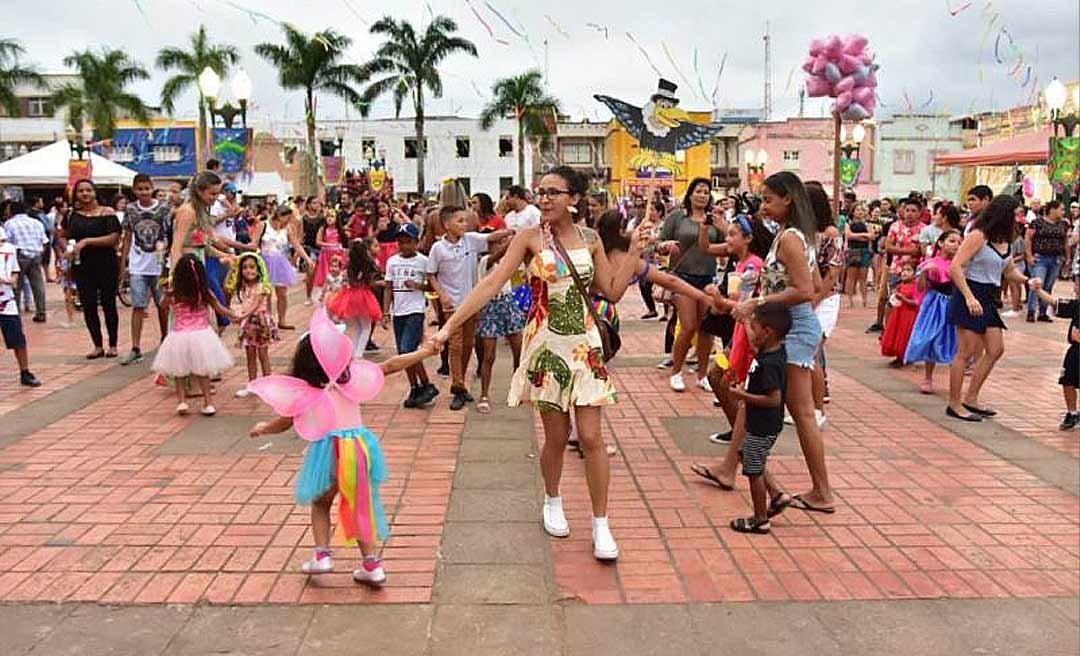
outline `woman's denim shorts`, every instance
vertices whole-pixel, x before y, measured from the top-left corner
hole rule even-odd
[[[816,354],[822,338],[822,329],[817,316],[811,304],[808,302],[789,307],[792,319],[792,324],[785,340],[785,348],[787,356],[788,364],[813,369]]]

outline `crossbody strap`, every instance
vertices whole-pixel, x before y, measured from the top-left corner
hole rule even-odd
[[[559,254],[563,259],[567,266],[578,290],[582,296],[591,315],[598,329],[602,321],[592,301],[592,298],[580,277],[568,253],[561,243],[553,231],[552,233],[552,241]]]

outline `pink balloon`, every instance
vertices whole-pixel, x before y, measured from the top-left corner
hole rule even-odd
[[[847,92],[841,93],[836,96],[835,110],[838,111],[843,112],[851,105],[853,97],[851,91]]]
[[[840,54],[842,54],[844,45],[840,37],[836,35],[830,36],[826,45],[826,52],[831,60],[838,58]]]
[[[844,52],[850,55],[858,55],[862,53],[868,44],[868,41],[865,36],[859,34],[855,34],[850,36],[844,48]]]
[[[842,54],[839,59],[839,68],[844,75],[850,75],[860,68],[863,64],[860,60],[847,54]]]
[[[810,54],[815,56],[822,53],[825,47],[825,43],[823,39],[818,39],[816,38],[811,40],[810,45]]]
[[[852,91],[855,85],[854,77],[848,76],[843,78],[835,84],[833,90],[836,95],[846,92]]]
[[[869,65],[873,62],[873,57],[866,52],[864,52],[857,56],[864,65]]]
[[[842,77],[841,69],[831,62],[826,65],[824,70],[825,78],[834,83],[839,82]]]
[[[874,99],[874,92],[872,88],[863,86],[854,89],[852,93],[853,101],[865,106]]]
[[[815,62],[815,57],[809,57],[803,62],[802,69],[807,73],[811,73]]]
[[[814,58],[811,70],[809,72],[814,75],[819,75],[823,74],[828,61],[824,55],[819,55]]]
[[[824,78],[816,76],[806,78],[806,92],[811,97],[825,97],[831,95],[831,91],[832,85]]]
[[[866,110],[863,106],[857,103],[851,103],[843,113],[843,117],[849,120],[857,120],[855,121],[864,120],[870,117],[870,112]]]

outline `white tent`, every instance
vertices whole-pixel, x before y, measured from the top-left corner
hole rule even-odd
[[[0,163],[0,185],[33,185],[66,186],[68,182],[68,163],[71,158],[71,151],[67,140],[61,140],[52,144],[30,152],[25,155]],[[91,153],[92,169],[92,178],[96,184],[107,186],[131,186],[136,172],[113,162],[104,157]]]
[[[255,172],[247,176],[241,176],[239,183],[244,196],[259,197],[275,194],[282,200],[292,194],[292,183],[286,181],[275,171]]]

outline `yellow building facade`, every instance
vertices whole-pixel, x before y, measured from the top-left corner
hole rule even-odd
[[[697,177],[711,178],[711,144],[708,140],[686,151],[679,151],[676,155],[681,169],[673,175],[664,174],[651,180],[649,173],[636,170],[630,163],[640,152],[639,141],[628,133],[617,120],[610,120],[605,141],[605,160],[612,171],[608,191],[616,198],[645,193],[649,187],[670,189],[673,197],[680,198],[685,192],[689,181]],[[706,124],[712,122],[712,114],[708,111],[688,112],[694,122]]]

